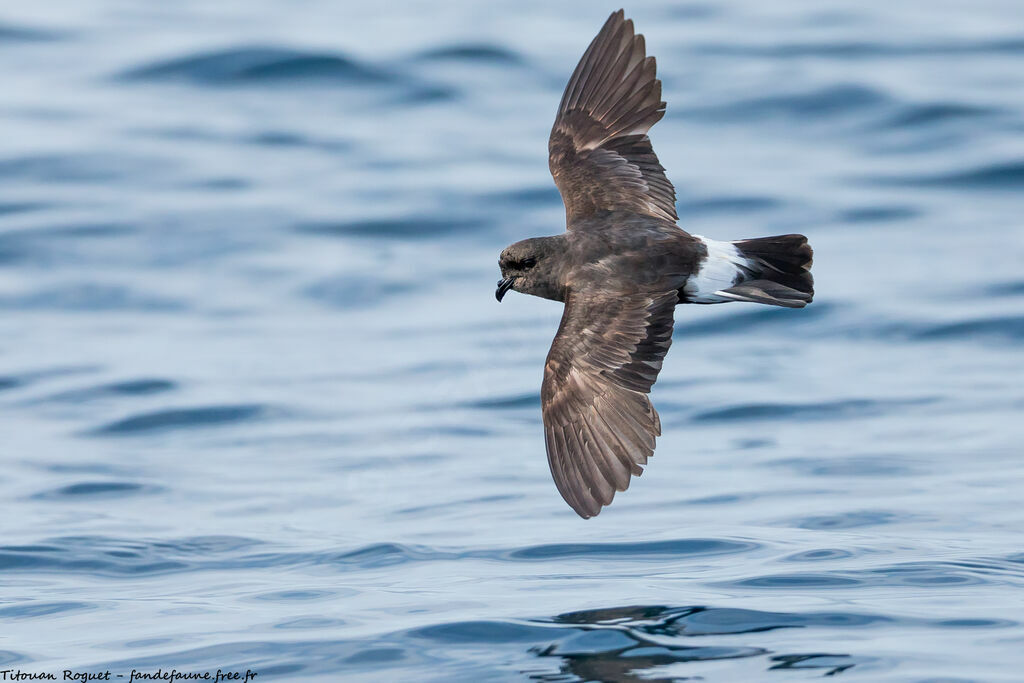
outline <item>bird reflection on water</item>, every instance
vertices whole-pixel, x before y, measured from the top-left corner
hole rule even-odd
[[[581,633],[564,642],[533,650],[538,657],[558,657],[562,659],[559,673],[529,673],[532,680],[543,681],[676,681],[690,678],[657,669],[685,663],[767,656],[769,670],[792,669],[820,669],[824,675],[832,676],[852,668],[858,662],[849,655],[825,653],[775,654],[768,649],[754,646],[707,646],[683,644],[680,639],[714,635],[734,635],[802,627],[807,615],[761,612],[738,609],[711,609],[704,607],[627,606],[566,613],[553,618],[550,623],[577,627]],[[841,622],[854,615],[816,615],[819,620]]]

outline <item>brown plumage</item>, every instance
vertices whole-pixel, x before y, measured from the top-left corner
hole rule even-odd
[[[594,516],[643,471],[662,429],[658,415],[648,397],[672,340],[674,306],[683,303],[718,303],[744,301],[799,308],[812,300],[811,250],[802,234],[721,243],[687,233],[676,226],[675,193],[646,133],[666,112],[653,57],[646,57],[644,40],[620,10],[611,15],[578,64],[563,95],[549,141],[549,167],[565,203],[567,231],[560,235],[527,239],[505,248],[499,260],[502,274],[496,294],[499,301],[509,289],[564,302],[563,317],[547,358],[541,395],[546,449],[551,472],[560,494],[582,518]]]
[[[655,57],[646,57],[644,36],[634,34],[632,21],[624,19],[623,10],[611,15],[598,35],[589,46],[570,79],[560,104],[549,142],[549,168],[563,197],[570,230],[576,219],[604,210],[626,210],[676,221],[675,192],[651,146],[647,131],[664,116],[666,104],[661,99],[661,82],[657,78]]]

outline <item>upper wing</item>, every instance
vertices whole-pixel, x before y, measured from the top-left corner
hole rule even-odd
[[[548,355],[542,389],[542,404],[546,446],[551,473],[563,498],[581,517],[590,518],[611,502],[615,492],[627,489],[631,474],[640,475],[655,446],[655,437],[660,435],[660,420],[647,395],[656,379],[671,342],[674,308],[678,300],[676,290],[661,293],[618,296],[573,293],[567,300],[560,326]]]
[[[574,220],[604,210],[626,210],[676,221],[675,192],[651,146],[647,131],[664,116],[665,104],[661,99],[661,82],[656,77],[655,57],[645,57],[644,36],[634,34],[632,21],[624,19],[623,11],[619,10],[610,16],[579,62],[565,90],[549,140],[549,167],[565,203],[568,228],[572,228]]]

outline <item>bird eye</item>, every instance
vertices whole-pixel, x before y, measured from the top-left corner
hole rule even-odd
[[[529,269],[536,265],[536,260],[533,258],[527,258],[523,260],[521,264],[524,269]]]

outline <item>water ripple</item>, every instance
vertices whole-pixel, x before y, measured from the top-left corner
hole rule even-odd
[[[0,391],[11,389],[21,386],[22,382],[19,378],[7,376],[0,376]]]
[[[454,233],[475,232],[484,227],[481,221],[455,218],[432,218],[420,215],[404,218],[367,220],[347,222],[318,222],[304,223],[295,227],[296,232],[318,235],[387,239],[392,238],[403,238],[426,239]]]
[[[417,288],[413,282],[386,280],[367,274],[359,275],[340,275],[311,284],[303,289],[302,294],[311,299],[340,309],[371,308],[378,305],[384,300],[410,293]]]
[[[1006,112],[998,107],[989,107],[951,102],[929,102],[902,106],[900,110],[882,120],[875,126],[879,128],[900,129],[917,129],[923,126],[951,123],[958,123],[968,120],[989,118]]]
[[[865,178],[866,182],[878,185],[895,185],[944,188],[966,190],[990,190],[997,191],[1018,190],[1024,187],[1024,160],[1012,160],[992,163],[966,169],[955,169],[947,172],[935,174],[907,174],[896,176],[882,176],[871,178]]]
[[[792,311],[782,309],[770,310],[756,310],[717,316],[712,319],[698,320],[682,323],[676,323],[674,328],[677,335],[696,336],[711,336],[726,335],[740,332],[747,334],[780,328],[791,332],[794,327],[812,327],[823,319],[832,317],[840,311],[837,305],[824,302],[815,302],[814,306],[799,311],[799,317],[791,315]]]
[[[865,110],[877,109],[892,106],[892,98],[879,90],[858,84],[837,84],[800,92],[747,98],[716,106],[688,110],[688,114],[704,118],[746,120],[760,120],[766,117],[782,117],[820,121],[833,117],[845,116]]]
[[[69,612],[96,609],[93,604],[82,602],[27,602],[0,608],[0,619],[20,619],[42,617]],[[0,652],[0,663],[3,663],[3,656]]]
[[[139,541],[97,536],[56,537],[41,544],[25,546],[0,546],[0,572],[26,571],[33,572],[63,572],[93,574],[99,576],[143,575],[193,570],[201,567],[220,568],[242,561],[238,553],[259,544],[256,540],[227,536],[205,536],[166,541]]]
[[[998,316],[927,326],[923,326],[911,331],[911,338],[923,341],[959,339],[973,341],[980,340],[989,340],[1015,342],[1024,339],[1024,316]]]
[[[510,558],[537,560],[582,558],[591,559],[607,558],[612,559],[629,559],[656,556],[682,557],[738,553],[751,551],[759,547],[757,543],[714,539],[680,539],[671,541],[624,543],[556,544],[536,546],[514,550],[509,554]]]
[[[769,403],[737,405],[698,413],[692,417],[692,421],[703,422],[766,420],[785,419],[808,420],[823,420],[857,418],[890,413],[896,409],[933,404],[938,400],[927,396],[921,398],[893,400],[871,399],[851,399],[798,404]]]
[[[906,57],[1014,55],[1024,53],[1024,37],[1012,37],[1000,39],[975,41],[948,41],[940,43],[919,42],[893,43],[873,41],[792,42],[777,44],[722,44],[710,43],[694,47],[692,51],[706,55],[791,59],[813,57],[818,58],[851,59]]]
[[[0,24],[0,43],[5,42],[27,42],[50,41],[56,40],[62,38],[65,34],[55,31],[40,28],[7,24]]]
[[[770,461],[764,464],[771,467],[785,467],[807,476],[840,477],[896,477],[913,475],[919,473],[898,455],[855,455],[842,457],[818,457],[788,458]]]
[[[700,216],[712,214],[743,214],[761,212],[779,208],[783,203],[778,199],[760,196],[723,195],[718,196],[687,198],[677,202],[677,208],[680,216]]]
[[[331,566],[344,571],[365,571],[414,563],[447,562],[475,559],[504,562],[547,562],[561,560],[610,560],[634,563],[662,559],[683,559],[745,553],[762,547],[758,543],[720,539],[682,539],[658,542],[557,544],[494,549],[444,548],[394,543],[376,543],[341,552],[331,551],[310,552],[292,551],[242,553],[263,545],[254,539],[216,536],[156,541],[130,540],[99,536],[58,537],[32,546],[0,546],[0,571],[40,570],[74,572],[94,572],[104,575],[163,573],[253,567]],[[79,484],[47,494],[48,498],[130,493],[139,485],[122,482],[93,482]]]
[[[851,208],[841,211],[836,218],[840,221],[847,223],[874,223],[906,220],[921,216],[921,211],[913,207],[896,205],[877,205],[875,206],[864,206]]]
[[[155,378],[140,378],[86,387],[59,392],[38,400],[38,402],[73,403],[81,403],[112,398],[146,396],[171,391],[177,388],[177,384],[171,380]]]
[[[459,404],[461,407],[485,410],[500,410],[530,408],[540,408],[541,401],[539,392],[530,392],[522,394],[513,394],[464,402]]]
[[[130,482],[112,481],[91,481],[73,484],[56,489],[35,494],[34,499],[55,501],[88,498],[92,499],[99,498],[107,499],[125,497],[131,495],[153,495],[161,491],[162,487],[139,484]]]
[[[0,665],[4,665],[28,661],[29,658],[25,655],[15,652],[7,650],[0,650]]]
[[[54,310],[99,312],[120,311],[147,312],[166,312],[179,311],[187,307],[184,302],[155,295],[142,293],[123,285],[102,284],[94,282],[80,282],[34,291],[19,295],[0,296],[0,309],[23,310]]]
[[[0,202],[0,216],[11,215],[28,212],[49,208],[50,205],[40,202]]]
[[[100,369],[96,366],[57,366],[33,371],[26,371],[16,375],[0,376],[0,390],[21,388],[30,386],[45,380],[95,372]]]
[[[0,160],[0,177],[10,181],[14,180],[50,183],[82,184],[91,183],[100,184],[139,178],[152,178],[158,168],[164,165],[159,159],[133,157],[123,153],[117,155],[97,152],[90,153],[36,154]]]
[[[166,431],[218,426],[253,420],[268,413],[268,407],[260,404],[241,404],[237,405],[220,405],[191,408],[169,409],[130,416],[96,428],[91,433],[98,436],[114,436],[147,434]]]
[[[795,518],[789,522],[799,528],[817,530],[848,529],[890,524],[898,520],[905,520],[908,516],[891,512],[874,510],[848,512],[831,515],[821,515]]]
[[[246,46],[187,55],[163,60],[130,69],[121,74],[122,79],[137,81],[181,80],[200,84],[219,85],[238,83],[256,83],[306,81],[376,84],[393,82],[396,78],[393,74],[342,55],[262,46]]]
[[[998,297],[1014,297],[1024,295],[1024,281],[1008,281],[1006,282],[994,283],[986,286],[983,290],[985,295]]]
[[[906,587],[939,589],[991,583],[994,579],[988,577],[997,576],[1019,583],[1024,582],[1024,573],[1005,566],[1002,561],[986,562],[913,562],[872,569],[825,572],[786,573],[745,578],[723,584],[735,587],[775,589],[860,589],[886,587]]]
[[[437,61],[448,61],[492,64],[502,66],[520,66],[526,62],[519,53],[505,47],[487,43],[480,44],[456,44],[434,48],[418,53],[413,57],[414,61],[432,62]]]
[[[812,562],[847,559],[854,556],[854,553],[849,550],[832,548],[824,548],[798,552],[783,558],[783,561],[800,562]]]

